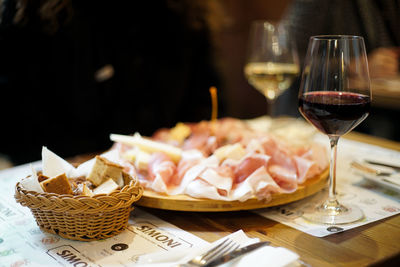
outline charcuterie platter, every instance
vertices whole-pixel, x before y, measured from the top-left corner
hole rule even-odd
[[[269,207],[288,203],[305,198],[323,189],[328,178],[328,161],[325,148],[312,140],[312,134],[300,124],[293,120],[286,121],[284,127],[279,127],[281,134],[277,132],[260,130],[260,121],[245,121],[229,118],[212,122],[180,123],[170,129],[160,129],[151,137],[143,137],[137,133],[132,136],[113,134],[109,137],[115,142],[114,148],[120,156],[121,164],[137,176],[144,189],[144,194],[137,204],[141,206],[168,210],[191,211],[224,211],[245,210]]]

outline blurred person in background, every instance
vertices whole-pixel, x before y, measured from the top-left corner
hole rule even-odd
[[[302,65],[306,54],[309,38],[315,35],[356,35],[363,36],[367,48],[370,74],[370,78],[394,78],[399,76],[400,40],[400,2],[396,0],[357,0],[353,1],[341,0],[293,0],[287,9],[281,21],[288,25],[291,32],[295,37],[297,47]],[[397,122],[400,115],[400,107],[395,110],[390,110],[373,106],[369,116],[356,130],[400,141],[400,127]],[[281,113],[299,116],[296,106],[300,81],[300,77],[288,92],[281,97]]]
[[[209,33],[209,1],[172,0],[154,1],[93,1],[47,0],[40,1],[24,0],[2,0],[0,11],[0,49],[1,53],[0,70],[0,83],[2,102],[0,109],[2,129],[0,153],[8,155],[15,165],[40,159],[41,146],[46,146],[64,158],[84,153],[104,151],[111,146],[109,133],[131,134],[137,131],[144,135],[151,135],[157,128],[172,127],[179,121],[197,121],[209,119],[211,114],[210,86],[219,87],[219,79],[214,63]],[[220,103],[220,115],[224,105]]]

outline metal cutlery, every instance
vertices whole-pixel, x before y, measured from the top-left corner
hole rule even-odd
[[[389,172],[385,172],[371,168],[369,167],[354,161],[352,163],[351,161],[351,166],[357,169],[370,174],[378,176],[390,176],[394,173]]]
[[[397,171],[400,171],[400,166],[398,166],[386,163],[374,161],[373,160],[369,160],[365,159],[367,160],[363,160],[367,163],[374,165],[382,166],[391,168]]]
[[[221,264],[223,264],[239,257],[261,247],[271,244],[267,241],[264,242],[260,242],[256,243],[240,248],[237,249],[229,253],[227,253],[211,261],[205,265],[203,266],[206,267],[212,267],[217,266]]]
[[[396,176],[391,176],[395,173],[387,172],[383,172],[379,170],[374,169],[354,161],[352,163],[351,161],[351,166],[365,173],[367,173],[371,174],[377,178],[380,178],[378,179],[368,179],[378,183],[380,184],[392,188],[390,189],[398,190],[400,186],[400,182],[398,182],[393,179]],[[369,176],[365,176],[366,179]]]
[[[240,245],[229,239],[227,239],[215,247],[212,248],[206,252],[194,258],[186,263],[178,265],[177,267],[212,267],[217,266],[237,258],[246,254],[259,248],[271,244],[267,241],[263,242],[259,242],[240,248],[239,249]]]
[[[205,266],[212,261],[220,256],[224,255],[239,248],[240,245],[238,244],[234,241],[228,238],[216,246],[205,252],[195,257],[186,263],[180,264],[176,267],[196,267]]]

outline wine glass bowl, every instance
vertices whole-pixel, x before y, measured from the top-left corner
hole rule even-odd
[[[331,153],[329,187],[329,196],[323,203],[318,205],[314,210],[303,215],[307,219],[316,223],[331,224],[342,224],[354,222],[363,218],[363,213],[357,206],[348,204],[344,205],[339,202],[336,197],[336,167],[337,145],[339,137],[351,131],[368,116],[371,102],[371,93],[367,59],[363,37],[358,36],[337,35],[339,36],[314,36],[310,38],[307,54],[305,61],[299,93],[299,110],[303,117],[321,132],[329,137],[331,148]]]
[[[297,52],[286,27],[282,24],[278,24],[265,21],[254,21],[251,26],[248,43],[246,63],[244,67],[244,73],[246,78],[251,85],[265,96],[268,103],[268,115],[272,116],[273,109],[273,105],[277,97],[289,88],[299,73],[299,66]]]
[[[341,136],[350,131],[368,116],[368,112],[370,105],[370,100],[369,96],[362,94],[348,92],[322,91],[306,92],[299,99],[299,103],[300,111],[306,119],[320,131],[327,135]]]

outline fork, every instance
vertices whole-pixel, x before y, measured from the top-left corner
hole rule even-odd
[[[234,241],[228,238],[216,246],[205,252],[195,257],[186,263],[181,264],[176,266],[177,267],[195,267],[204,266],[214,259],[237,249],[241,246]]]

